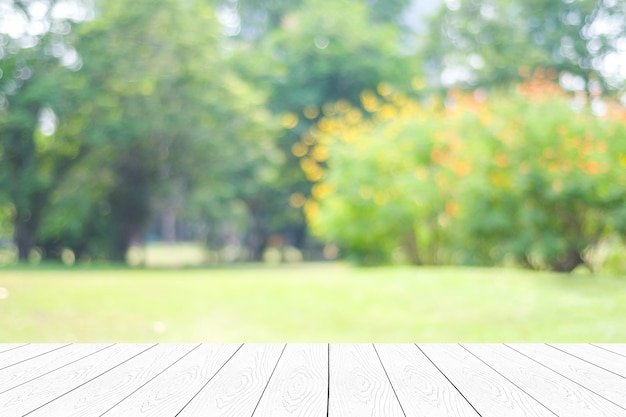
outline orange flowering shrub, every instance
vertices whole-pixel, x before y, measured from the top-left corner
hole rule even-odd
[[[626,234],[626,113],[618,104],[603,101],[602,114],[594,114],[589,106],[545,79],[533,79],[511,91],[497,93],[452,91],[443,102],[431,99],[425,104],[393,92],[387,87],[362,94],[362,111],[340,102],[328,109],[316,128],[303,138],[302,166],[309,179],[318,182],[304,207],[313,232],[337,243],[358,262],[374,263],[404,260],[420,263],[470,263],[491,264],[511,260],[531,267],[570,270],[584,260],[585,251],[609,234]]]

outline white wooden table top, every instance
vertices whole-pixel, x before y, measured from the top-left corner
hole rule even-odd
[[[626,344],[464,344],[460,345],[408,344],[246,344],[242,345],[184,344],[0,344],[0,416],[183,416],[229,416],[280,417],[292,416],[371,417],[419,416],[506,417],[511,416],[626,417]]]

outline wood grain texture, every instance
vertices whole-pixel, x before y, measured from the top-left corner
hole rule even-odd
[[[479,345],[467,345],[466,348],[483,361],[504,375],[513,383],[543,404],[558,416],[577,417],[616,417],[625,415],[626,411],[622,408],[581,386],[504,345],[486,344]]]
[[[60,397],[29,415],[33,417],[37,416],[44,417],[53,416],[76,417],[82,416],[84,417],[99,416],[108,410],[187,354],[199,345],[171,345],[163,344],[147,350],[101,376]]]
[[[185,407],[178,416],[187,417],[191,416],[230,417],[251,416],[261,397],[283,350],[285,346],[273,344],[261,345],[250,344],[242,347],[217,374]]]
[[[175,416],[185,406],[231,357],[241,345],[202,345],[185,356],[162,373],[143,386],[106,412],[102,415],[109,417],[113,416],[126,417],[130,416],[145,417],[168,417]]]
[[[0,370],[30,359],[64,347],[70,344],[30,344],[18,349],[10,350],[0,353]]]
[[[28,382],[85,357],[98,351],[107,348],[111,344],[78,344],[67,346],[30,359],[0,370],[0,394]]]
[[[608,371],[626,378],[626,356],[622,356],[616,353],[588,344],[548,344],[553,348],[557,349],[596,365]]]
[[[538,344],[510,344],[509,347],[523,354],[540,363],[546,367],[575,382],[621,407],[626,411],[626,379],[582,360],[571,356],[563,352],[546,345]]]
[[[43,376],[6,392],[0,395],[0,416],[20,416],[33,411],[64,394],[76,388],[151,347],[153,345],[114,345]]]
[[[6,365],[0,372],[0,417],[14,417],[28,415],[32,417],[129,416],[292,417],[408,416],[415,417],[521,417],[569,417],[626,417],[626,375],[626,345],[561,344],[367,345],[161,345],[5,344],[0,346],[0,362]]]
[[[15,343],[11,344],[0,344],[0,353],[15,349],[27,345],[26,343]]]
[[[375,344],[375,348],[379,356],[406,415],[411,416],[446,417],[450,416],[465,417],[479,417],[478,414],[456,389],[420,350],[414,344]]]
[[[327,408],[328,382],[328,345],[316,344],[287,345],[261,400],[255,412],[253,417],[293,417],[297,416],[316,417],[326,416]]]
[[[369,344],[349,345],[330,345],[329,366],[330,371],[329,380],[329,415],[346,417],[351,416],[379,416],[384,417],[405,416],[391,385],[374,349],[373,345]]]
[[[553,413],[527,394],[521,391],[512,383],[482,362],[459,345],[449,345],[419,344],[418,346],[426,355],[449,379],[454,385],[473,406],[479,413],[483,417],[554,417]]]

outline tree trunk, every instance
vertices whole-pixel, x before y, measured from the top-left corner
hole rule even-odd
[[[560,272],[570,272],[574,270],[577,266],[583,264],[584,262],[579,251],[576,249],[570,249],[562,255],[555,261],[551,265],[554,270]]]
[[[18,251],[18,258],[19,262],[23,262],[28,261],[31,250],[34,248],[36,240],[37,225],[37,221],[32,213],[28,210],[21,209],[16,214],[14,225],[14,238]]]
[[[250,202],[248,205],[251,223],[247,231],[246,244],[250,253],[249,257],[251,261],[256,262],[262,261],[265,250],[267,246],[267,231],[263,220],[263,214],[259,204],[255,204],[254,202]]]

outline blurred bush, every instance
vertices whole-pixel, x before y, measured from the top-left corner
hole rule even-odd
[[[335,116],[322,118],[311,133],[317,144],[302,160],[303,170],[320,173],[320,177],[304,207],[314,233],[338,243],[348,257],[362,264],[390,263],[402,258],[417,264],[461,263],[466,264],[515,264],[537,269],[569,271],[586,262],[584,253],[610,235],[626,236],[626,109],[609,99],[582,93],[570,94],[539,74],[516,88],[487,93],[481,90],[470,92],[450,91],[444,100],[414,100],[382,86],[376,92],[366,91],[361,96],[364,112],[338,103]]]

